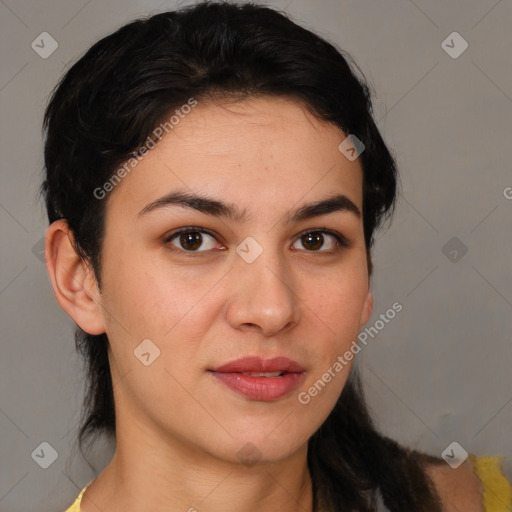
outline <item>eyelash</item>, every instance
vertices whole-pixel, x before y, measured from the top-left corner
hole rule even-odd
[[[333,254],[343,249],[350,247],[349,241],[339,232],[328,229],[312,229],[306,230],[298,234],[294,242],[309,234],[314,234],[318,233],[330,235],[336,240],[337,245],[334,250],[310,250],[304,249],[306,252],[324,254]],[[218,241],[216,234],[206,229],[197,227],[189,226],[175,231],[164,238],[164,242],[166,245],[182,234],[189,233],[197,233],[206,234]],[[209,252],[209,250],[195,251],[186,250],[173,246],[171,250],[187,254],[187,256],[192,256],[192,257],[205,252]]]

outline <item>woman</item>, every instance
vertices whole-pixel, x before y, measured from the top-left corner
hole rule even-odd
[[[77,324],[77,346],[87,360],[90,383],[86,414],[79,436],[80,444],[94,432],[115,435],[116,452],[105,470],[81,492],[70,511],[283,511],[483,511],[484,487],[469,459],[454,471],[442,460],[409,450],[376,432],[366,408],[351,356],[344,358],[372,313],[373,300],[369,283],[374,232],[394,208],[397,180],[395,164],[372,119],[368,89],[336,48],[273,10],[258,6],[205,3],[131,23],[98,42],[69,70],[54,93],[45,116],[47,177],[43,185],[50,224],[45,247],[48,271],[59,304]]]

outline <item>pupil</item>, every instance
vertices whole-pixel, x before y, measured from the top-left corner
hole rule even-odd
[[[303,236],[303,241],[304,245],[309,246],[309,248],[315,250],[320,249],[323,243],[323,237],[324,236],[319,233],[310,233]]]
[[[182,233],[180,236],[180,242],[185,249],[193,250],[199,247],[201,243],[202,238],[200,233],[196,232],[189,232],[187,233]]]

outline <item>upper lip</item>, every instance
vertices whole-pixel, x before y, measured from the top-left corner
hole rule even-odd
[[[279,371],[289,373],[301,373],[305,370],[300,364],[293,360],[282,356],[266,359],[256,356],[250,356],[231,361],[218,367],[212,369],[211,371],[217,372],[228,373],[257,372],[265,373],[266,372],[274,372]]]

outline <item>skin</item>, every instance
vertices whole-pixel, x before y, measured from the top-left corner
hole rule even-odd
[[[297,222],[288,222],[293,212],[304,205],[342,193],[362,211],[362,171],[359,160],[349,161],[337,148],[346,136],[340,129],[317,119],[297,102],[282,98],[255,97],[238,102],[200,103],[108,194],[100,291],[89,266],[73,250],[72,235],[63,219],[48,227],[45,247],[49,274],[59,304],[82,329],[91,334],[107,333],[116,408],[116,451],[110,463],[83,494],[82,512],[203,511],[312,511],[312,488],[307,466],[307,441],[329,415],[348,377],[351,362],[306,405],[299,403],[298,394],[308,389],[346,352],[372,313],[373,301],[369,283],[362,217],[350,211],[338,211]],[[306,368],[302,387],[277,401],[261,402],[237,394],[213,377],[207,370],[246,355],[290,357]],[[146,206],[162,196],[178,189],[235,205],[247,215],[243,221],[173,205],[138,215]],[[175,230],[191,226],[212,231],[216,238],[203,233],[201,251],[186,251],[177,238],[165,241]],[[348,247],[337,247],[335,238],[324,232],[323,245],[314,251],[300,235],[305,230],[317,232],[327,229],[340,233],[349,241]],[[235,250],[248,237],[254,238],[264,251],[253,263],[247,263]],[[133,353],[144,339],[150,339],[161,354],[147,367]],[[243,447],[252,446],[258,462],[252,464],[240,454]]]
[[[441,498],[442,505],[445,512],[484,512],[483,499],[483,495],[484,489],[478,477],[475,473],[471,460],[469,458],[454,471],[448,464],[436,465],[431,465],[426,471],[432,479]]]

